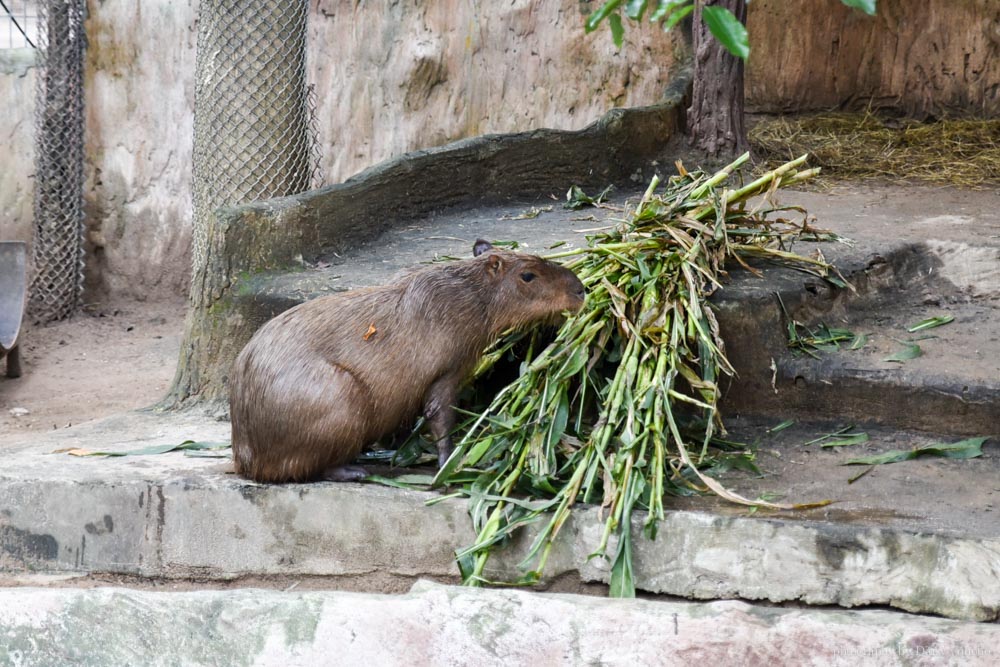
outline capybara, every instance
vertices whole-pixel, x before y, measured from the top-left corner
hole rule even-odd
[[[345,465],[379,439],[425,415],[442,465],[453,451],[450,436],[455,420],[453,408],[459,389],[489,343],[505,330],[556,318],[561,312],[578,310],[584,302],[584,286],[571,270],[536,256],[496,249],[486,241],[476,240],[472,259],[414,270],[383,286],[359,289],[306,301],[268,321],[237,356],[230,381],[233,458],[238,475],[261,482],[297,482],[317,479],[356,480],[365,477],[365,469]]]

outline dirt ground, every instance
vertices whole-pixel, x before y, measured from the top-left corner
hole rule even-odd
[[[59,429],[113,414],[152,405],[164,396],[174,375],[183,328],[186,300],[178,296],[171,299],[145,302],[127,301],[88,304],[70,319],[42,326],[26,326],[21,335],[23,377],[9,380],[0,372],[0,435]],[[0,361],[0,371],[5,371],[5,361]]]

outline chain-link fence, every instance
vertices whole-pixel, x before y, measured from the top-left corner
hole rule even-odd
[[[0,0],[0,49],[25,48],[35,48],[34,37],[37,31],[38,20],[36,6],[36,0]]]
[[[83,62],[85,43],[83,24],[86,5],[85,0],[42,0],[37,7],[39,30],[35,44],[39,52],[39,69],[36,76],[35,166],[33,276],[29,293],[29,313],[35,321],[46,322],[66,317],[78,307],[83,287],[84,250],[83,245],[83,138],[84,119]]]
[[[307,0],[276,3],[263,0],[203,0],[200,5],[196,68],[193,164],[194,234],[194,273],[206,263],[205,221],[218,207],[298,193],[313,185],[318,175],[318,158],[313,119],[314,107],[305,75]]]

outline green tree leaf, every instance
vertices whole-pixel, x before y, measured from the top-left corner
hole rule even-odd
[[[841,0],[843,4],[853,8],[859,9],[869,15],[875,15],[876,11],[876,0]]]
[[[624,33],[620,15],[616,13],[609,16],[608,19],[609,26],[611,30],[613,40],[616,47],[620,49],[623,44],[623,37]]]
[[[600,7],[589,16],[585,24],[585,32],[589,33],[595,30],[602,21],[618,9],[622,0],[609,0]]]
[[[702,17],[710,31],[723,46],[733,55],[742,59],[746,60],[750,51],[747,32],[744,26],[728,9],[718,6],[705,6],[702,12]]]
[[[637,21],[641,20],[647,8],[648,0],[629,0],[626,6],[625,11],[626,16],[631,19]]]
[[[682,20],[694,11],[694,4],[689,4],[678,10],[670,14],[670,15],[663,24],[663,31],[669,31],[674,27]]]
[[[656,22],[662,20],[677,9],[683,5],[688,5],[684,7],[685,15],[695,8],[694,7],[692,0],[659,0],[657,7],[650,16],[650,22]]]

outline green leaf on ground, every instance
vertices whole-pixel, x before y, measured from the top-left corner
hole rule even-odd
[[[821,447],[844,446],[868,441],[868,435],[864,432],[851,432],[855,427],[852,423],[833,432],[824,434],[810,441],[803,443],[803,447],[818,443],[823,443]]]
[[[781,422],[773,427],[769,428],[767,431],[772,434],[779,432],[795,424],[797,422],[793,419],[789,419]]]
[[[827,440],[821,443],[821,447],[826,448],[848,446],[864,443],[869,441],[868,433],[862,432],[848,434],[843,437]]]
[[[413,490],[429,490],[435,477],[431,475],[413,474],[407,474],[392,478],[376,475],[369,475],[363,481],[377,483],[386,486],[397,488]]]
[[[907,332],[912,333],[945,325],[954,321],[954,316],[948,315],[946,316],[937,316],[926,319],[908,328]]]
[[[156,455],[178,450],[196,450],[200,451],[229,449],[231,445],[227,442],[202,442],[187,440],[177,444],[158,445],[127,451],[95,451],[81,448],[61,449],[52,453],[66,453],[70,455],[82,457],[93,456],[116,457],[146,455]]]
[[[861,334],[856,336],[854,340],[849,347],[850,350],[856,350],[860,349],[866,345],[869,340],[869,336],[866,334]]]
[[[908,450],[895,450],[871,456],[851,459],[841,465],[879,465],[915,459],[924,456],[932,456],[955,459],[962,459],[975,458],[982,455],[982,445],[989,438],[988,436],[971,438],[950,444],[942,443],[936,443]]]
[[[922,356],[923,352],[919,345],[912,343],[906,343],[903,349],[892,355],[883,359],[883,361],[900,363]]]
[[[573,185],[567,193],[566,197],[567,201],[563,206],[568,209],[575,210],[588,206],[594,206],[606,201],[608,195],[613,188],[611,184],[595,196],[592,197],[586,194],[579,186]]]

